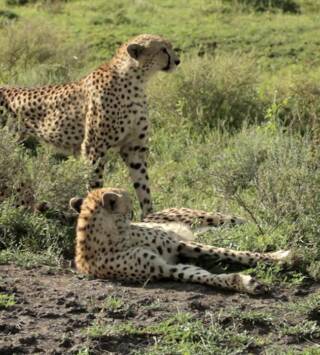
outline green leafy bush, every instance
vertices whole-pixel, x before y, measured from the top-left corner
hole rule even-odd
[[[28,190],[31,185],[31,176],[28,167],[28,157],[22,146],[18,145],[17,137],[5,127],[0,129],[0,185],[1,189],[0,194],[1,202],[4,197],[11,197],[13,204],[17,199],[15,192],[24,184]],[[31,196],[34,194],[31,190]]]
[[[31,213],[21,208],[12,208],[10,201],[0,204],[0,249],[27,250],[35,253],[43,251],[49,251],[57,255],[62,255],[70,258],[73,256],[74,234],[74,226],[62,223],[57,219],[49,218],[45,215]]]
[[[269,95],[273,93],[273,107],[275,118],[282,125],[289,128],[290,130],[297,131],[303,134],[310,133],[314,133],[318,132],[320,125],[319,114],[320,116],[320,103],[319,99],[320,91],[318,83],[320,79],[320,70],[315,70],[312,74],[307,76],[303,73],[291,76],[290,80],[284,77],[283,80],[278,80],[275,84],[274,90],[269,90]],[[271,97],[269,99],[271,102]]]
[[[226,0],[234,4],[239,4],[248,8],[254,9],[256,11],[265,11],[280,10],[284,12],[293,13],[299,13],[300,11],[300,7],[298,3],[296,1],[292,0]]]
[[[68,1],[69,0],[6,0],[6,4],[9,6],[20,6],[24,5],[37,3],[46,4],[60,3],[64,3]]]
[[[7,24],[9,20],[17,20],[19,17],[16,13],[9,10],[0,10],[0,15],[1,21],[0,23],[3,24]]]
[[[150,94],[156,110],[161,113],[174,111],[180,120],[190,120],[195,128],[200,131],[206,128],[222,128],[229,129],[240,128],[244,122],[256,122],[263,119],[265,106],[259,96],[258,91],[259,75],[253,58],[240,55],[218,55],[214,57],[200,57],[194,56],[183,59],[181,69],[169,77],[164,77],[160,84],[156,83],[151,87]]]
[[[242,131],[229,142],[229,147],[223,150],[219,155],[219,159],[212,169],[213,183],[224,198],[236,201],[248,215],[252,222],[258,227],[257,234],[263,236],[271,236],[264,241],[264,247],[268,249],[291,248],[303,257],[299,267],[304,267],[316,279],[320,278],[317,262],[320,256],[319,229],[317,221],[320,215],[320,194],[319,190],[320,178],[320,167],[312,153],[311,146],[307,136],[303,138],[297,135],[290,135],[281,131],[273,132],[266,127]],[[251,248],[254,243],[252,239],[249,243]],[[248,247],[244,241],[242,248]],[[259,246],[259,236],[256,240]]]
[[[87,184],[90,171],[90,167],[81,159],[70,157],[63,161],[55,161],[54,156],[54,151],[47,149],[39,149],[37,156],[30,161],[31,169],[30,168],[37,201],[47,201],[50,207],[58,211],[68,211],[70,198],[76,196],[84,196],[86,193],[86,184]]]
[[[70,158],[62,162],[55,161],[53,151],[44,147],[37,149],[36,155],[30,155],[17,141],[15,136],[4,127],[0,131],[0,179],[1,192],[5,190],[7,199],[0,205],[0,248],[21,248],[35,252],[49,249],[56,253],[71,257],[73,252],[72,248],[74,236],[73,230],[75,219],[69,218],[69,199],[77,195],[84,196],[89,169],[81,159]],[[24,193],[26,188],[37,203],[47,202],[49,210],[43,214],[32,212],[23,208],[15,208],[14,205],[20,194]],[[22,182],[24,187],[20,188]]]

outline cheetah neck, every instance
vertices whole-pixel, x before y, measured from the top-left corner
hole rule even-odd
[[[137,84],[143,87],[155,73],[155,72],[139,67],[139,63],[137,61],[126,55],[119,58],[118,57],[114,57],[109,64],[112,71],[116,72],[119,77],[128,80],[134,80],[136,84]]]

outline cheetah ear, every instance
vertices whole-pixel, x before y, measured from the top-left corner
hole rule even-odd
[[[83,198],[75,197],[70,199],[69,204],[70,208],[74,210],[75,212],[80,213],[81,207],[83,202]]]
[[[140,56],[144,50],[145,48],[139,44],[133,43],[134,44],[130,44],[127,46],[127,50],[129,54],[132,58],[137,60]]]
[[[115,212],[118,208],[119,197],[121,197],[117,194],[112,192],[107,192],[103,194],[102,199],[102,206],[107,210],[110,212]]]

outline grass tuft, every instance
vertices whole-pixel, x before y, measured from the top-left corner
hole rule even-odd
[[[14,295],[6,294],[0,294],[0,310],[5,309],[7,309],[15,305],[16,303]]]

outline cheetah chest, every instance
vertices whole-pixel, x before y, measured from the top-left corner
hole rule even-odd
[[[112,128],[109,132],[109,137],[113,142],[112,147],[120,147],[130,145],[133,143],[136,144],[147,137],[148,131],[147,110],[147,106],[143,100],[135,100],[123,104],[119,113],[117,119],[112,119]]]

